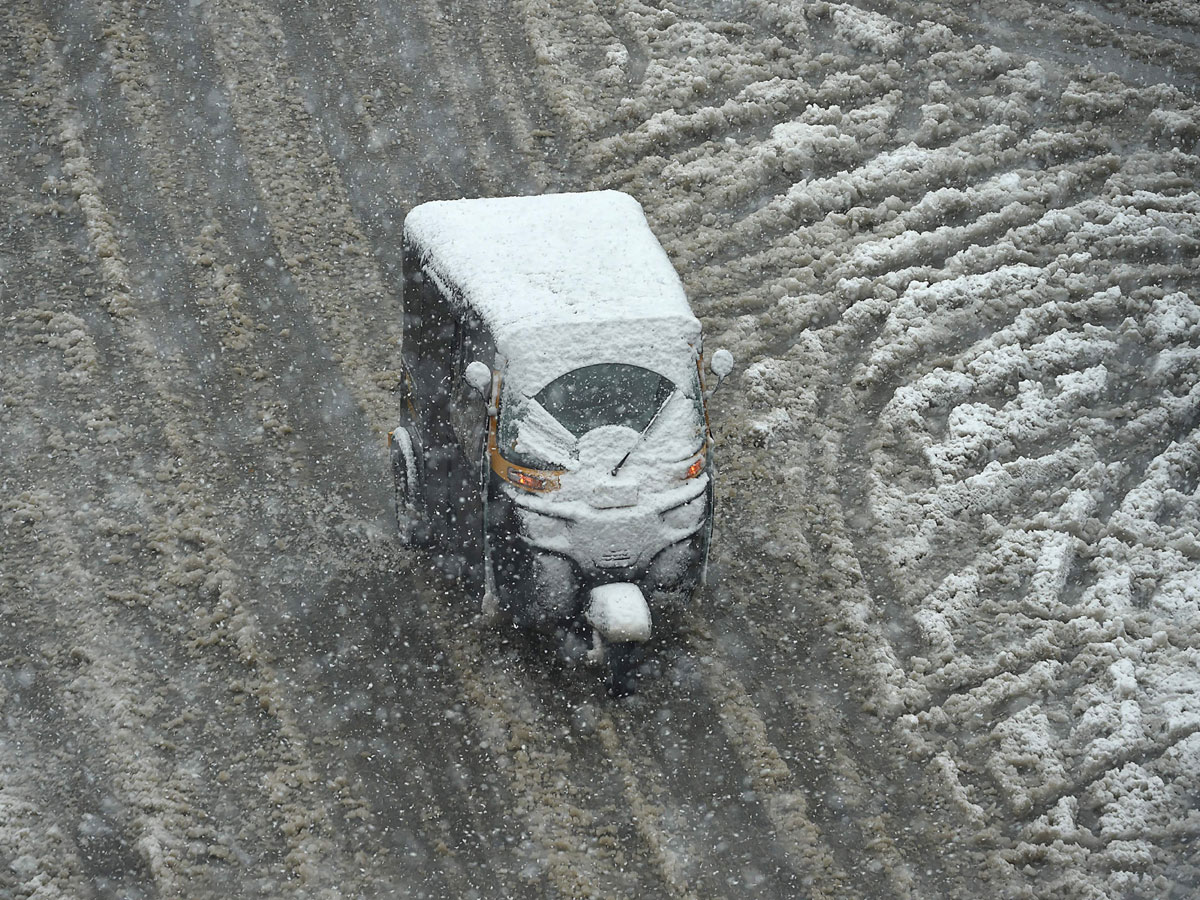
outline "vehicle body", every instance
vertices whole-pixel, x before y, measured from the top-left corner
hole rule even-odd
[[[647,598],[662,592],[689,593],[705,578],[713,515],[712,440],[707,418],[700,324],[689,307],[681,282],[635,200],[618,191],[430,202],[411,210],[404,227],[403,416],[391,439],[400,526],[407,540],[435,545],[446,556],[462,555],[480,571],[485,604],[495,605],[520,626],[569,626],[586,621],[594,630],[595,649],[623,659],[651,634],[652,615]],[[727,375],[733,359],[721,350],[713,370]]]

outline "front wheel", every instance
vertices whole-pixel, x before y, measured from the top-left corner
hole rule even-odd
[[[605,648],[604,653],[608,669],[608,690],[611,697],[618,698],[630,696],[636,693],[643,675],[642,666],[645,659],[645,644],[641,642],[626,641],[609,643]]]

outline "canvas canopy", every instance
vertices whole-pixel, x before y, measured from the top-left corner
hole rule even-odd
[[[502,366],[531,392],[571,368],[601,362],[625,362],[656,370],[680,384],[688,384],[700,340],[700,324],[690,309],[680,279],[646,221],[642,208],[635,199],[616,190],[534,196],[428,202],[412,209],[405,221],[405,241],[450,301],[470,307],[491,330]]]

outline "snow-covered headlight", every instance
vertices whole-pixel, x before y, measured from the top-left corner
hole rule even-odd
[[[530,540],[536,544],[542,544],[560,538],[568,524],[561,518],[544,514],[527,507],[518,507],[518,516],[523,534]]]
[[[545,492],[559,489],[559,480],[556,473],[537,471],[508,465],[507,470],[507,479],[511,483],[533,492]]]
[[[689,538],[669,546],[656,555],[648,570],[646,580],[654,589],[665,590],[675,590],[683,582],[694,579],[697,575],[701,558],[701,536],[697,534]]]
[[[702,493],[696,497],[662,513],[663,522],[669,528],[676,531],[690,531],[696,529],[701,522],[706,510],[706,495]]]

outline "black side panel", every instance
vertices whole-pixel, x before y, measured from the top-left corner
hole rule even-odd
[[[532,556],[526,544],[517,537],[520,529],[515,506],[499,485],[497,476],[489,470],[487,494],[487,517],[485,525],[499,602],[521,627],[532,624],[531,619],[536,618],[536,583]]]
[[[421,268],[419,256],[406,245],[404,260],[404,364],[412,379],[416,423],[424,444],[423,498],[431,539],[442,570],[482,586],[482,508],[478,469],[486,427],[486,406],[478,397],[465,397],[462,376],[464,354],[486,351],[486,333],[468,316],[464,316],[462,305],[445,296]],[[477,428],[462,428],[464,413],[473,416]]]
[[[436,436],[435,420],[443,419],[450,387],[451,364],[454,357],[456,310],[425,274],[415,253],[406,248],[404,268],[404,332],[403,355],[405,364],[413,378],[418,407],[421,412],[421,424],[431,445]]]

